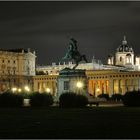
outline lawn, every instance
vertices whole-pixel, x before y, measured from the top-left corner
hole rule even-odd
[[[97,107],[78,109],[62,109],[55,107],[50,108],[0,108],[0,138],[34,138],[32,139],[39,138],[140,138],[140,108],[115,107]]]

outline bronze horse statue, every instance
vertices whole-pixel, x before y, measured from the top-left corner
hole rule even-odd
[[[62,59],[62,61],[68,60],[69,61],[74,60],[74,61],[76,65],[72,68],[75,69],[79,64],[79,62],[83,60],[87,63],[87,60],[85,55],[81,55],[78,50],[77,47],[77,41],[75,39],[71,38],[70,40],[68,52],[66,54]]]

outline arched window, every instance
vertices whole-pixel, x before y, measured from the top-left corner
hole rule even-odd
[[[127,63],[131,63],[131,54],[129,52],[126,56],[126,61]]]

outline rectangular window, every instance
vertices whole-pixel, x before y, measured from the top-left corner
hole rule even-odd
[[[69,90],[69,81],[64,81],[64,90]]]
[[[15,69],[13,72],[14,76],[16,73]]]

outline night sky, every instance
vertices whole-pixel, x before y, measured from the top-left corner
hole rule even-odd
[[[140,54],[140,2],[75,2],[49,2],[0,2],[0,49],[23,48],[31,48],[31,50],[35,50],[37,55],[37,64],[41,65],[45,65],[50,64],[53,62],[58,62],[65,54],[68,48],[69,39],[72,37],[78,41],[78,47],[81,54],[85,54],[90,61],[93,55],[94,55],[96,59],[100,59],[105,64],[107,59],[108,54],[112,53],[113,54],[121,43],[123,39],[123,35],[126,35],[127,40],[129,45],[133,47],[135,54]]]

